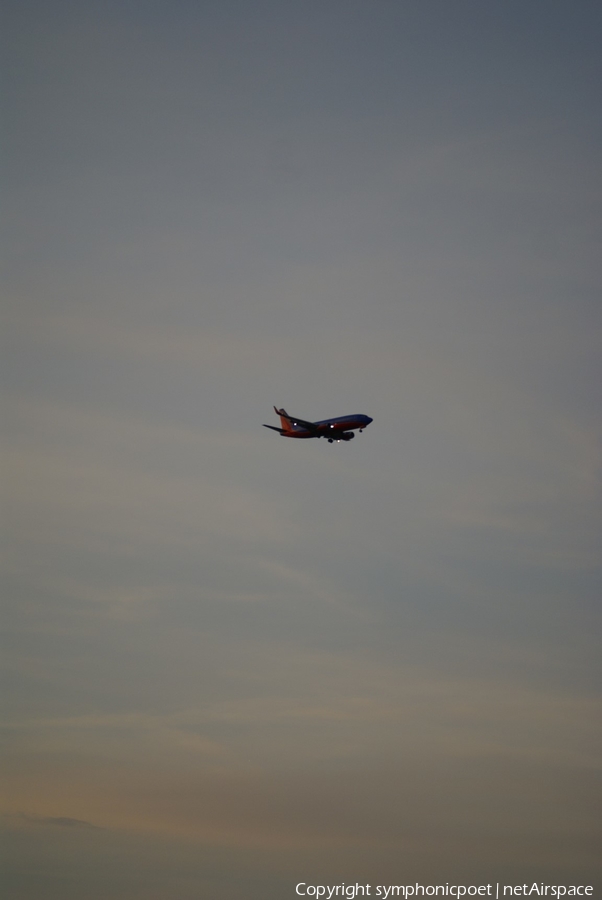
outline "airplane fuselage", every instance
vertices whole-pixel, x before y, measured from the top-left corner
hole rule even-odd
[[[306,438],[323,437],[327,438],[340,439],[341,435],[346,432],[351,432],[356,429],[363,430],[372,420],[370,417],[360,414],[355,415],[328,419],[315,422],[317,433],[304,428],[301,424],[295,425],[294,418],[291,423],[294,429],[282,436],[297,438]]]

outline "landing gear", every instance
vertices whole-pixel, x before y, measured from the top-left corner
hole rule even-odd
[[[329,438],[328,441],[329,443],[333,443],[333,439],[331,438]]]

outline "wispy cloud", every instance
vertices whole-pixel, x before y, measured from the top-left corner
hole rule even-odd
[[[8,9],[9,149],[5,380],[7,566],[2,578],[6,627],[3,747],[11,898],[273,899],[288,896],[295,881],[424,878],[582,883],[598,874],[591,803],[597,771],[600,485],[599,374],[600,317],[598,92],[599,30],[588,5],[525,16],[514,5],[333,4],[312,7],[175,4],[173,9],[33,7]],[[261,426],[273,422],[272,403],[308,419],[363,411],[375,422],[349,445],[284,440]]]

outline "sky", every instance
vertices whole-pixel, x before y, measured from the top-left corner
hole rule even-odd
[[[2,713],[4,883],[11,900],[287,900],[297,884],[516,883],[599,885],[600,639],[601,128],[600,5],[594,2],[445,0],[172,1],[10,0],[4,4],[3,319],[4,519]],[[273,404],[308,420],[363,412],[375,421],[351,443],[283,440],[261,424],[278,425]]]

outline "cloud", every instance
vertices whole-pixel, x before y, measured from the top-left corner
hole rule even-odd
[[[83,820],[76,819],[68,817],[44,817],[39,820],[40,824],[44,824],[68,828],[97,828],[99,827]]]
[[[421,662],[369,656],[360,643],[358,652],[308,649],[246,639],[220,645],[221,665],[211,664],[214,679],[222,683],[221,690],[203,682],[203,662],[193,670],[185,692],[178,690],[179,709],[171,698],[162,714],[153,711],[158,702],[152,683],[130,711],[112,712],[115,700],[106,695],[107,711],[94,714],[16,717],[6,722],[4,733],[13,759],[36,752],[46,754],[77,753],[87,766],[101,752],[132,763],[137,757],[151,766],[178,759],[179,770],[235,771],[275,766],[281,770],[300,768],[308,761],[356,767],[395,757],[468,760],[493,757],[526,763],[539,759],[550,765],[594,771],[597,765],[595,748],[599,729],[599,700],[579,692],[523,685],[521,659],[502,646],[491,645],[486,655],[504,655],[506,668],[515,668],[514,678],[503,668],[498,676],[452,674],[443,654],[450,637],[445,635]],[[227,690],[225,676],[237,676],[244,673],[248,689]],[[204,661],[211,642],[194,635],[191,644]],[[473,652],[470,668],[475,670],[480,661]],[[120,693],[119,682],[104,688]],[[432,661],[441,655],[439,672]],[[175,644],[184,653],[181,638]]]
[[[86,766],[74,760],[70,774],[56,763],[51,767],[54,788],[34,774],[32,788],[39,791],[38,805],[45,808],[60,796],[64,805],[90,809],[108,832],[148,838],[162,836],[165,848],[186,840],[193,847],[227,850],[234,866],[248,852],[257,853],[262,869],[285,872],[290,879],[299,871],[340,870],[348,881],[357,872],[378,879],[385,873],[393,879],[401,864],[406,873],[432,872],[432,877],[444,878],[450,867],[470,879],[493,868],[505,873],[541,869],[570,880],[577,870],[587,881],[596,875],[598,863],[587,842],[594,826],[594,809],[586,812],[582,802],[593,786],[590,772],[537,761],[488,755],[459,759],[440,756],[434,746],[430,752],[342,767],[325,763],[298,770],[215,770],[210,773],[151,770],[141,767],[117,770],[98,763]],[[28,769],[27,760],[19,781]]]
[[[394,4],[291,13],[287,4],[247,14],[226,4],[99,13],[83,4],[77,11],[10,12],[11,108],[16,110],[8,205],[12,226],[7,287],[6,490],[10,552],[5,576],[7,708],[2,734],[13,897],[263,900],[288,896],[297,880],[441,878],[583,879],[600,871],[593,850],[599,707],[596,691],[600,524],[599,377],[600,308],[594,70],[600,52],[586,13],[525,17],[513,8],[436,16]],[[260,426],[271,421],[273,402],[309,419],[365,411],[375,423],[347,447],[283,440]]]

